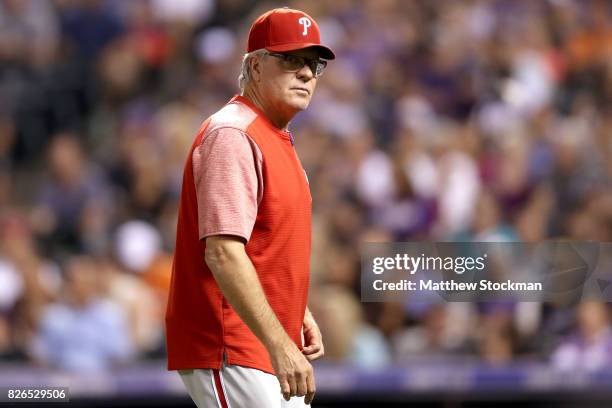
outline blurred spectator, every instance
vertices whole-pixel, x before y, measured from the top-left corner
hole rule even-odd
[[[143,354],[158,351],[164,346],[163,331],[165,306],[170,282],[172,262],[171,257],[162,250],[160,234],[153,226],[141,221],[129,221],[118,228],[115,241],[117,258],[124,271],[108,262],[104,262],[102,268],[106,273],[111,297],[123,306],[129,319],[133,342],[138,352]]]
[[[60,17],[62,31],[65,40],[70,46],[74,47],[78,55],[85,60],[95,57],[102,48],[123,32],[122,22],[118,17],[115,10],[109,7],[111,3],[100,0],[85,0],[78,2],[61,2]]]
[[[584,302],[578,306],[576,312],[576,328],[572,336],[564,340],[553,353],[552,360],[554,367],[562,371],[570,372],[581,371],[594,371],[608,367],[612,362],[612,330],[609,312],[605,303]]]
[[[439,224],[436,233],[440,236],[449,236],[465,229],[474,218],[476,203],[481,186],[481,181],[478,175],[478,171],[475,161],[460,146],[461,138],[456,124],[448,123],[435,129],[436,135],[434,139],[434,154],[438,175]]]
[[[475,212],[478,216],[473,219],[470,229],[455,237],[457,241],[494,242],[500,242],[517,241],[518,237],[512,226],[505,222],[502,217],[502,212],[499,203],[490,191],[484,191],[481,192],[476,203]]]
[[[47,159],[48,167],[48,178],[41,187],[37,209],[34,213],[35,221],[34,225],[40,235],[47,240],[49,247],[54,250],[69,250],[76,251],[89,249],[85,238],[91,235],[85,233],[93,229],[93,235],[100,239],[104,239],[105,230],[108,226],[108,220],[104,219],[110,204],[110,192],[105,185],[104,176],[94,164],[85,162],[84,152],[78,142],[72,135],[65,134],[56,136],[49,147]],[[100,222],[96,223],[91,219],[95,216],[99,216],[103,218]]]
[[[481,316],[477,328],[475,336],[476,346],[478,355],[486,362],[493,365],[502,365],[510,363],[514,357],[517,347],[517,336],[512,318],[513,305],[509,304],[493,304],[483,308],[484,311]]]
[[[149,284],[160,296],[165,296],[169,288],[171,275],[172,257],[162,249],[162,238],[158,231],[151,225],[141,221],[130,221],[121,225],[118,229],[116,235],[116,250],[119,261],[123,267],[130,271],[140,275],[145,283]],[[165,305],[165,302],[159,302],[160,304]]]
[[[381,333],[366,323],[363,318],[361,308],[358,301],[353,294],[340,286],[330,286],[320,287],[317,291],[316,298],[312,303],[312,312],[317,317],[324,339],[326,358],[332,361],[344,361],[365,368],[375,368],[387,364],[392,360],[389,347]]]
[[[391,339],[396,359],[407,360],[421,358],[436,359],[447,358],[454,354],[466,352],[468,336],[470,329],[473,324],[470,320],[472,311],[464,305],[429,304],[425,302],[409,303],[407,316],[414,319],[410,326],[396,329],[392,335]]]
[[[554,195],[550,188],[546,186],[542,186],[534,191],[530,200],[521,211],[517,214],[515,222],[517,233],[521,241],[528,242],[538,242],[543,240],[547,237],[552,216],[552,211],[554,207]]]
[[[124,312],[120,307],[103,297],[101,289],[101,277],[94,261],[87,257],[74,257],[69,260],[66,266],[64,291],[61,302],[51,304],[45,308],[40,320],[40,326],[32,341],[31,350],[33,357],[42,364],[71,371],[91,373],[108,369],[114,364],[124,361],[132,355],[133,347],[130,340],[128,323],[124,316]]]
[[[17,211],[8,210],[0,215],[0,263],[2,271],[2,301],[1,312],[11,324],[11,329],[8,333],[10,346],[6,353],[13,357],[23,358],[27,343],[38,329],[38,322],[42,312],[49,302],[57,299],[62,281],[59,269],[54,262],[40,255],[35,239],[24,215]]]
[[[107,299],[119,306],[124,318],[133,352],[139,356],[144,356],[148,353],[157,351],[162,348],[163,338],[163,321],[161,317],[164,305],[154,291],[143,281],[136,276],[130,274],[108,261],[100,261],[98,265],[98,272],[101,276],[102,283]]]

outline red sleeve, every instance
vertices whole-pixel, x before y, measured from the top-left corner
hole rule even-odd
[[[214,130],[203,138],[202,143],[194,150],[192,160],[198,207],[199,239],[214,235],[236,235],[249,240],[256,218],[258,206],[263,193],[262,170],[262,154],[256,144],[246,133],[234,128],[222,128]]]

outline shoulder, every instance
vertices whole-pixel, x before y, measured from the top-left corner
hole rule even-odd
[[[218,149],[231,148],[231,150],[241,149],[258,151],[259,149],[257,145],[248,133],[248,129],[257,118],[257,114],[246,105],[238,102],[232,102],[227,104],[221,109],[211,116],[203,137],[200,143],[200,149],[205,148],[213,148]]]
[[[210,122],[206,133],[213,133],[219,129],[234,129],[243,133],[245,133],[250,125],[255,121],[257,114],[247,106],[241,103],[233,102],[225,105],[225,106],[210,117]]]

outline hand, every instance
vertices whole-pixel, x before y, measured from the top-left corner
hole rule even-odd
[[[309,361],[313,361],[323,356],[324,354],[324,348],[322,340],[322,336],[319,328],[311,314],[307,313],[305,317],[303,325],[304,343],[303,353]]]
[[[281,391],[285,400],[289,401],[292,396],[305,396],[304,402],[309,405],[314,398],[315,390],[315,383],[314,374],[312,366],[294,343],[289,340],[280,345],[269,350],[272,363],[277,377],[281,387]]]

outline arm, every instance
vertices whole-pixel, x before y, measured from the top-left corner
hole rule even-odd
[[[244,322],[264,345],[268,351],[285,399],[289,400],[291,396],[306,396],[305,401],[308,405],[314,397],[315,387],[313,369],[308,361],[289,337],[282,326],[268,302],[254,267],[246,253],[243,241],[237,237],[219,235],[206,238],[205,260],[225,297]]]

